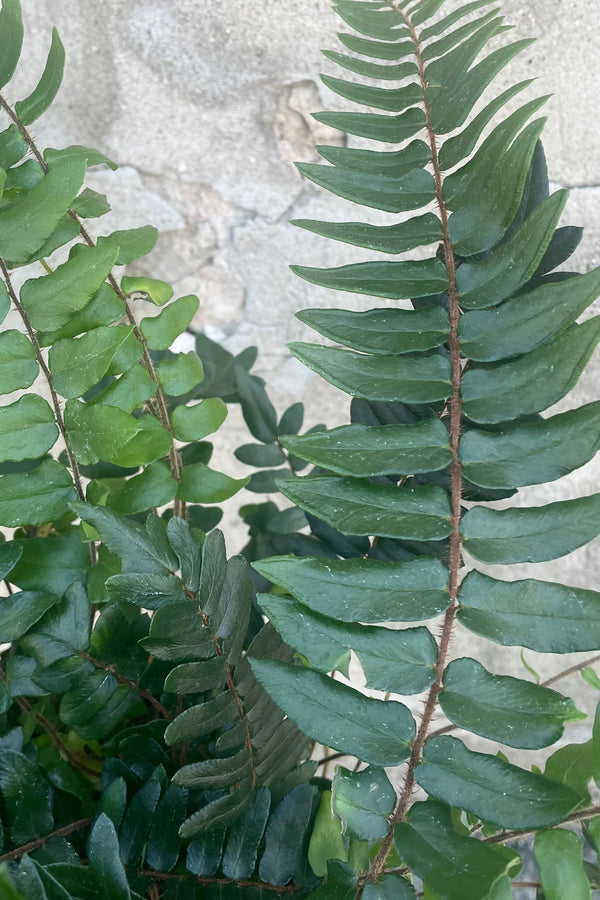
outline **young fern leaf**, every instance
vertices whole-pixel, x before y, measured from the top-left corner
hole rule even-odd
[[[413,309],[311,310],[298,314],[303,321],[348,350],[302,343],[290,345],[296,357],[352,397],[352,424],[312,435],[281,437],[281,444],[296,456],[321,468],[319,474],[277,480],[280,490],[297,505],[338,532],[337,556],[344,556],[342,535],[363,543],[356,559],[279,556],[255,564],[256,571],[279,587],[261,600],[276,629],[304,657],[304,665],[258,660],[251,662],[255,675],[290,718],[315,739],[374,766],[407,763],[395,804],[382,832],[378,817],[362,836],[374,846],[366,872],[352,871],[347,859],[329,867],[322,897],[414,896],[409,886],[387,884],[386,865],[392,849],[435,895],[453,900],[498,896],[521,865],[515,853],[459,833],[448,805],[498,827],[535,830],[563,821],[586,801],[585,790],[468,748],[457,737],[431,736],[432,716],[440,706],[453,726],[523,749],[549,746],[561,737],[565,723],[581,717],[570,700],[548,688],[489,672],[474,659],[447,659],[455,621],[493,641],[562,653],[598,647],[596,593],[540,581],[504,582],[475,571],[463,578],[463,549],[482,562],[508,564],[559,558],[600,534],[599,495],[528,508],[495,510],[479,504],[464,512],[463,501],[510,497],[518,486],[555,479],[591,458],[597,450],[596,403],[545,420],[538,415],[573,388],[600,337],[597,319],[574,324],[600,293],[600,270],[564,280],[544,276],[567,258],[578,239],[557,227],[567,192],[550,193],[540,137],[544,120],[532,118],[547,98],[532,99],[501,120],[499,114],[506,102],[529,85],[526,81],[495,97],[474,115],[472,109],[494,78],[530,41],[518,41],[487,52],[490,41],[506,29],[494,11],[464,25],[462,17],[488,4],[474,2],[435,19],[444,2],[388,0],[338,2],[333,7],[359,35],[341,34],[342,44],[356,56],[326,52],[327,58],[361,77],[405,83],[394,88],[324,76],[325,85],[350,101],[387,111],[316,113],[316,119],[349,134],[396,145],[391,149],[318,148],[328,165],[300,165],[300,172],[317,184],[353,203],[403,217],[388,224],[297,222],[317,234],[392,255],[439,243],[437,252],[417,261],[372,260],[336,269],[293,268],[305,280],[330,288],[412,301]],[[368,687],[401,695],[425,691],[423,711],[413,716],[398,700],[379,701],[326,678],[331,669],[347,675],[350,649],[361,663]],[[365,623],[426,621],[445,609],[439,640],[424,626],[391,631]],[[367,769],[353,802],[365,810],[376,769]],[[343,780],[335,777],[332,808],[344,820]],[[417,783],[432,799],[412,803]]]
[[[133,305],[145,300],[162,307],[174,293],[168,284],[147,277],[116,277],[112,267],[126,265],[152,251],[157,238],[157,230],[149,226],[92,238],[83,220],[103,216],[110,208],[105,198],[83,187],[88,166],[115,165],[96,151],[78,146],[41,152],[27,127],[51,106],[62,79],[65,52],[54,30],[48,59],[38,85],[28,97],[13,104],[0,94],[0,112],[10,123],[0,134],[0,272],[2,279],[0,314],[4,319],[8,302],[20,317],[24,334],[10,328],[0,333],[0,391],[4,394],[30,389],[39,373],[44,377],[49,404],[28,393],[3,410],[1,433],[8,435],[0,454],[0,522],[7,527],[34,526],[55,522],[69,514],[69,502],[76,497],[106,504],[126,513],[140,513],[172,503],[177,514],[186,515],[186,503],[217,503],[233,495],[244,484],[196,463],[185,466],[178,441],[193,442],[216,431],[227,413],[221,400],[191,405],[189,395],[203,378],[202,363],[196,353],[168,354],[168,347],[189,324],[199,304],[195,296],[180,298],[155,317],[137,320]],[[3,91],[12,78],[21,53],[23,32],[20,0],[4,0],[0,14],[0,79]],[[60,436],[65,444],[67,468],[45,459]],[[10,466],[23,462],[28,470],[17,484]],[[12,270],[25,267],[27,277],[18,291]],[[192,508],[191,515],[206,524],[204,511]],[[41,480],[48,482],[48,490],[38,491]],[[23,432],[33,440],[23,442]],[[58,263],[53,255],[62,250]]]
[[[207,831],[232,825],[252,804],[258,789],[274,786],[291,773],[307,752],[307,740],[260,687],[249,666],[249,658],[267,658],[288,662],[294,654],[269,624],[262,628],[244,652],[253,591],[243,557],[227,560],[222,533],[213,530],[202,544],[182,519],[172,518],[166,527],[150,517],[144,530],[106,509],[76,506],[86,522],[93,526],[112,552],[122,557],[124,573],[108,578],[107,587],[111,600],[155,610],[140,646],[155,659],[165,664],[164,695],[179,698],[183,708],[167,722],[164,737],[167,747],[179,748],[182,760],[192,755],[200,758],[182,764],[174,774],[171,783],[199,796],[218,790],[223,794],[190,813],[178,831],[185,842]],[[213,749],[209,756],[201,750],[208,745]]]

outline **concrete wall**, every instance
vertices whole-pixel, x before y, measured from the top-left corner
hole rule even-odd
[[[34,85],[43,65],[51,24],[56,23],[68,51],[65,84],[53,109],[34,128],[40,142],[56,147],[78,142],[100,149],[122,166],[116,173],[99,171],[90,176],[90,185],[107,192],[115,210],[101,226],[130,227],[151,222],[163,231],[156,250],[139,270],[172,281],[177,295],[194,292],[202,299],[196,326],[235,351],[256,343],[260,350],[258,370],[267,378],[279,405],[304,398],[311,422],[325,418],[332,425],[345,420],[347,400],[304,370],[285,350],[286,341],[310,336],[293,315],[299,308],[340,303],[359,309],[362,302],[351,295],[337,297],[303,283],[289,272],[287,264],[340,265],[353,259],[352,251],[288,226],[290,217],[356,217],[357,209],[302,182],[291,161],[316,159],[312,144],[340,138],[310,118],[310,112],[337,101],[318,81],[318,71],[336,68],[320,58],[319,47],[335,47],[337,23],[327,0],[225,0],[24,0],[28,42],[13,101]],[[598,151],[600,34],[595,0],[505,0],[504,11],[520,36],[536,36],[539,40],[516,61],[504,83],[539,76],[534,91],[553,94],[546,108],[550,117],[544,138],[552,181],[573,188],[565,222],[588,226],[576,263],[584,271],[600,263],[600,155]],[[599,541],[544,569],[552,578],[592,587],[600,582]],[[524,491],[524,502],[538,503],[598,491],[600,466],[591,464],[555,486]],[[219,468],[232,472],[236,465],[230,449],[248,438],[234,416],[220,444]],[[575,405],[598,396],[598,356],[568,404]],[[554,667],[551,656],[537,662],[545,674]],[[516,664],[507,657],[497,656],[496,670]],[[238,546],[242,536],[235,531],[229,546]]]

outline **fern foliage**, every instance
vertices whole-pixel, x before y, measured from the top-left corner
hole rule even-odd
[[[81,146],[40,150],[29,128],[52,104],[62,79],[65,51],[55,30],[40,83],[28,98],[9,100],[12,77],[22,54],[23,28],[20,0],[3,0],[0,15],[0,327],[0,570],[0,895],[15,900],[127,900],[140,897],[277,896],[289,889],[303,897],[319,882],[306,860],[307,841],[324,785],[313,779],[317,765],[308,761],[309,741],[266,694],[250,670],[249,655],[289,662],[295,653],[260,615],[244,558],[227,559],[223,535],[213,530],[222,515],[218,505],[247,483],[208,467],[213,447],[206,439],[224,423],[228,403],[240,403],[254,438],[270,442],[274,412],[261,379],[249,372],[257,356],[251,349],[235,358],[200,335],[197,352],[176,353],[168,349],[191,322],[199,303],[194,295],[173,299],[170,285],[147,276],[125,274],[123,268],[152,251],[158,235],[152,226],[106,234],[94,222],[109,210],[108,199],[84,186],[88,167],[116,165],[98,152]],[[306,521],[297,510],[297,528]]]
[[[267,884],[270,897],[292,879],[301,897],[318,882],[302,852],[319,800],[319,786],[311,783],[317,764],[308,762],[308,740],[265,693],[250,669],[249,657],[289,661],[294,654],[270,625],[251,620],[252,587],[243,557],[226,558],[222,534],[214,530],[202,543],[190,524],[175,516],[167,522],[151,515],[143,526],[106,508],[82,504],[75,509],[122,563],[122,571],[106,579],[109,600],[92,620],[85,586],[75,581],[61,597],[45,592],[19,592],[0,603],[0,629],[14,646],[2,672],[3,733],[0,739],[0,784],[4,845],[1,857],[10,863],[9,875],[24,897],[115,897],[118,885],[124,897],[144,896],[163,880],[193,895],[202,882],[217,892],[230,883]],[[31,884],[41,884],[46,893],[32,893]],[[103,870],[112,870],[105,886]]]
[[[546,896],[559,897],[556,856],[573,868],[572,897],[586,898],[598,873],[584,871],[580,838],[552,826],[591,815],[588,783],[599,776],[594,753],[567,746],[550,757],[544,773],[476,749],[464,733],[498,741],[507,748],[545,749],[561,738],[566,723],[581,718],[571,699],[548,687],[489,671],[475,658],[452,659],[448,651],[456,623],[489,641],[551,653],[598,650],[600,593],[532,578],[517,581],[481,572],[479,564],[512,565],[560,558],[600,535],[600,494],[530,506],[490,507],[487,501],[511,498],[521,486],[554,481],[589,461],[598,450],[598,401],[566,412],[541,414],[571,391],[600,339],[600,317],[578,320],[600,293],[600,269],[582,275],[557,270],[577,247],[581,230],[558,226],[568,193],[550,193],[541,136],[545,97],[532,96],[528,80],[495,95],[486,89],[529,41],[498,39],[508,27],[487,0],[459,6],[439,0],[336,0],[333,7],[348,28],[339,35],[344,50],[324,54],[347,74],[322,76],[326,87],[353,104],[349,111],[317,112],[316,119],[348,135],[347,147],[317,147],[325,163],[298,165],[304,177],[350,202],[390,214],[390,223],[298,221],[294,224],[322,236],[374,251],[372,259],[336,268],[293,267],[299,276],[319,286],[383,298],[378,307],[361,312],[337,309],[305,309],[298,317],[335,345],[292,343],[294,356],[352,398],[351,425],[279,439],[285,449],[315,467],[308,476],[279,478],[278,487],[291,501],[340,537],[335,552],[274,556],[253,565],[275,588],[260,601],[280,635],[303,656],[305,664],[253,659],[251,668],[276,702],[311,738],[369,765],[357,775],[340,768],[333,782],[331,808],[314,833],[332,834],[326,880],[314,897],[415,898],[413,875],[425,884],[425,897],[453,900],[508,897],[521,860],[503,841],[521,832],[536,831],[536,856]],[[366,687],[386,694],[371,697],[327,673],[347,674],[352,653],[361,665]],[[402,765],[397,796],[382,769]],[[365,841],[367,857],[349,859],[349,841]],[[434,735],[433,719],[441,711],[448,726]],[[403,702],[407,695],[422,695],[423,705]],[[568,770],[576,754],[579,768],[576,779]]]
[[[84,186],[87,168],[97,166],[118,167],[97,151],[78,146],[40,151],[28,128],[49,108],[61,84],[65,53],[55,30],[41,81],[28,98],[9,102],[10,81],[20,58],[24,31],[19,1],[7,0],[0,14],[0,56],[2,60],[0,108],[6,126],[0,134],[0,318],[4,321],[12,305],[12,315],[0,334],[0,393],[12,396],[0,412],[0,524],[9,527],[37,527],[73,516],[68,503],[77,499],[108,505],[120,513],[139,514],[173,502],[179,515],[190,505],[189,515],[201,528],[214,523],[214,512],[201,504],[215,504],[235,494],[244,482],[208,468],[206,448],[193,447],[220,427],[228,410],[219,396],[196,403],[193,391],[203,377],[203,364],[195,352],[173,354],[167,349],[192,320],[200,302],[192,294],[172,301],[173,288],[158,279],[123,274],[123,267],[149,254],[159,233],[151,226],[95,236],[102,226],[88,224],[111,210],[106,197]],[[147,303],[162,308],[158,315],[143,314]],[[55,457],[58,439],[65,449],[60,460]]]
[[[504,18],[485,0],[456,7],[448,0],[336,0],[342,49],[324,54],[339,69],[323,78],[326,88],[354,105],[352,111],[318,112],[317,119],[349,135],[345,147],[319,147],[325,165],[301,164],[302,175],[348,201],[378,211],[376,222],[300,220],[299,227],[373,253],[373,259],[332,269],[296,267],[298,275],[320,286],[381,298],[377,309],[306,309],[299,318],[337,346],[295,344],[294,355],[352,398],[350,424],[301,434],[304,409],[296,403],[278,418],[261,379],[251,373],[255,351],[233,356],[200,334],[194,352],[179,355],[168,349],[195,316],[197,297],[176,298],[165,282],[121,270],[151,251],[158,235],[149,227],[103,235],[88,223],[108,211],[107,199],[84,186],[87,167],[114,164],[96,151],[79,146],[41,151],[28,129],[55,99],[65,55],[56,31],[39,84],[27,98],[7,99],[24,40],[20,0],[3,0],[0,21],[0,310],[0,522],[10,538],[0,544],[0,894],[12,900],[114,900],[313,896],[318,900],[506,900],[522,864],[513,839],[532,831],[540,889],[547,899],[586,900],[600,876],[588,853],[600,849],[599,822],[589,783],[600,782],[597,723],[590,741],[554,748],[542,769],[481,751],[477,738],[496,741],[508,752],[550,749],[582,714],[554,687],[495,673],[472,657],[452,658],[449,650],[456,625],[490,642],[551,653],[596,652],[600,644],[600,595],[591,589],[489,573],[488,567],[558,559],[600,534],[600,495],[503,508],[520,486],[551,482],[589,462],[598,449],[598,401],[564,412],[544,413],[573,388],[600,337],[598,319],[584,315],[600,292],[600,269],[583,275],[558,270],[578,245],[580,229],[559,226],[567,192],[550,193],[541,139],[543,102],[525,80],[494,96],[489,85],[529,41],[506,42]],[[270,500],[242,508],[251,535],[243,555],[227,560],[218,505],[246,483],[208,467],[213,446],[205,440],[223,423],[227,403],[239,403],[254,442],[238,448],[239,460],[256,468],[247,486],[258,495],[278,487],[294,506],[281,510]],[[364,764],[320,779],[309,753],[314,740]],[[359,664],[367,692],[348,681]],[[587,682],[600,686],[593,668],[580,664]],[[157,316],[143,313],[148,301],[162,309]],[[584,833],[559,826],[582,821]]]

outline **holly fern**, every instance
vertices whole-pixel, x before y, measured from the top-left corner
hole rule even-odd
[[[582,820],[586,842],[597,849],[600,826],[588,794],[589,781],[600,778],[597,741],[564,747],[550,756],[544,772],[472,748],[474,734],[523,751],[549,747],[561,738],[565,723],[581,717],[570,699],[544,685],[490,672],[474,657],[451,659],[449,651],[456,625],[492,642],[556,654],[600,648],[600,593],[537,579],[507,580],[480,572],[477,565],[537,563],[562,557],[600,534],[600,494],[535,506],[492,508],[485,501],[511,497],[520,486],[551,482],[588,462],[599,447],[600,401],[546,417],[541,414],[571,391],[600,338],[600,316],[576,322],[600,293],[600,269],[582,275],[555,270],[571,255],[581,237],[580,229],[557,226],[568,195],[563,189],[550,195],[540,136],[545,122],[538,114],[547,97],[528,96],[531,81],[521,82],[490,98],[483,96],[490,83],[530,41],[496,41],[508,28],[488,0],[457,7],[442,0],[335,0],[334,9],[350,28],[339,35],[344,50],[324,54],[351,77],[322,76],[328,89],[369,111],[321,112],[316,119],[365,141],[317,148],[327,165],[300,164],[304,177],[351,202],[392,214],[388,225],[300,220],[294,224],[326,237],[376,252],[375,260],[326,269],[297,267],[296,274],[317,285],[384,298],[382,307],[359,312],[336,309],[306,309],[298,318],[340,347],[301,343],[291,349],[302,362],[353,398],[351,425],[280,440],[291,453],[317,467],[310,476],[280,479],[279,488],[292,502],[344,535],[369,539],[363,555],[348,541],[349,558],[274,557],[254,564],[277,588],[260,600],[280,635],[302,655],[305,665],[253,659],[252,670],[282,710],[314,740],[368,764],[358,773],[339,767],[317,818],[308,859],[325,881],[312,896],[321,900],[394,900],[421,896],[446,900],[506,900],[522,862],[507,840],[534,831],[540,888],[548,900],[584,900],[600,871],[582,860],[582,832],[555,826]],[[326,673],[347,672],[351,650],[361,663],[367,687],[385,693],[385,700],[366,695]],[[450,724],[436,732],[431,726],[439,710]],[[396,696],[423,696],[411,709]],[[384,770],[397,766],[396,792]]]

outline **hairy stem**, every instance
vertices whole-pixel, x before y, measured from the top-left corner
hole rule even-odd
[[[83,774],[96,780],[99,778],[99,772],[87,766],[76,757],[63,742],[59,733],[48,719],[40,713],[35,712],[36,720],[50,737],[59,751],[69,762],[73,767],[79,770]]]
[[[37,146],[31,134],[19,118],[14,110],[1,94],[0,96],[0,107],[7,115],[15,125],[22,136],[28,145],[33,155],[41,167],[45,174],[48,172],[48,166]]]
[[[0,269],[10,300],[19,314],[26,330],[28,336],[34,348],[36,360],[48,385],[57,426],[64,441],[75,488],[80,501],[85,501],[85,495],[77,461],[70,448],[66,429],[59,399],[53,385],[52,375],[44,357],[36,334],[30,323],[26,313],[13,286],[10,273],[4,261],[0,258]],[[97,551],[93,541],[89,543],[91,565],[97,565]]]
[[[535,830],[513,831],[505,830],[489,837],[482,839],[487,843],[505,843],[535,832]],[[563,825],[575,822],[581,822],[595,817],[600,815],[600,806],[596,806],[587,809],[576,811],[565,818],[559,825]]]
[[[588,667],[600,661],[600,655],[596,655],[596,656],[589,658],[562,671],[542,682],[542,686],[546,687],[572,674],[579,672]]]
[[[147,344],[139,328],[126,294],[122,291],[113,273],[108,276],[108,282],[125,305],[126,316],[129,322],[134,328],[134,332],[143,349],[143,361],[144,365],[157,388],[153,413],[163,426],[173,435],[165,396],[149,352]],[[5,98],[0,95],[0,107],[17,127],[21,135],[27,143],[30,150],[46,175],[50,170],[34,139]],[[178,483],[182,474],[182,463],[180,455],[177,449],[173,443],[169,456],[169,462],[172,475]],[[69,214],[78,224],[82,238],[88,246],[95,246],[94,240],[86,228],[82,220],[74,210],[70,209]],[[186,506],[184,501],[176,498],[174,502],[174,514],[182,518],[186,518]],[[29,333],[30,327],[24,318]]]
[[[318,765],[319,767],[324,766],[330,763],[338,760],[348,755],[340,751],[320,759]]]
[[[226,660],[217,636],[212,630],[210,626],[210,620],[202,608],[198,607],[198,611],[203,623],[210,631],[211,637],[215,651],[216,656],[221,657],[223,661],[223,665],[226,678],[227,687],[231,692],[236,705],[239,717],[244,724],[245,734],[245,738],[244,742],[249,755],[251,770],[251,780],[253,788],[256,784],[256,771],[250,729],[241,698],[234,683],[233,675],[233,671]],[[197,593],[191,591],[184,586],[185,593],[188,599],[193,601],[197,600]]]
[[[143,350],[143,363],[153,381],[157,386],[153,413],[160,422],[172,435],[173,431],[170,421],[166,399],[146,342],[140,330],[128,300],[128,296],[123,292],[112,272],[108,277],[108,281],[115,292],[124,303],[127,319],[134,329],[134,333]],[[182,473],[182,464],[180,455],[177,449],[173,444],[169,456],[171,473],[176,481],[180,482]],[[95,246],[94,240],[86,228],[83,222],[76,212],[69,210],[70,216],[78,223],[81,235],[85,243],[89,246]],[[174,504],[174,515],[186,519],[185,503],[177,498]]]
[[[69,447],[67,433],[58,396],[53,386],[52,375],[44,357],[36,334],[30,323],[23,307],[14,289],[9,271],[4,261],[0,258],[0,270],[12,303],[20,315],[29,338],[34,348],[37,362],[47,382],[50,393],[57,425],[65,443],[70,466],[72,470],[75,487],[80,501],[86,501],[80,474],[78,464]]]
[[[483,843],[503,844],[536,833],[535,828],[534,830],[514,831],[505,830],[487,838],[481,838]],[[558,828],[571,823],[583,822],[600,815],[600,806],[578,811],[569,815],[561,822],[557,824],[553,827]],[[410,874],[410,870],[408,866],[404,865],[385,869],[383,874],[404,876]],[[478,826],[471,834],[482,826]]]
[[[109,673],[121,684],[127,685],[138,693],[146,701],[156,709],[160,716],[168,721],[173,721],[173,715],[151,693],[143,689],[134,681],[124,676],[111,665],[97,659],[86,652],[81,651],[79,655],[90,662],[95,666]]]
[[[48,735],[57,748],[60,754],[76,769],[89,778],[98,779],[99,773],[95,770],[87,766],[73,754],[70,750],[64,743],[60,734],[51,722],[41,713],[35,711],[35,717],[37,722],[40,726]],[[20,708],[24,713],[28,714],[32,711],[32,707],[30,703],[22,697],[15,697],[15,701]],[[0,678],[6,685],[7,681],[6,673],[0,668]]]
[[[140,876],[153,878],[156,881],[188,881],[190,877],[194,877],[198,885],[234,885],[240,888],[248,887],[258,890],[274,891],[279,894],[284,893],[296,893],[301,889],[294,885],[286,885],[282,886],[256,881],[236,880],[228,878],[194,876],[170,873],[165,873],[148,870],[142,870],[138,873]]]
[[[521,888],[525,887],[526,888],[537,888],[542,886],[540,881],[515,881],[511,883],[513,887]]]
[[[443,194],[443,178],[439,161],[436,134],[433,125],[430,106],[427,95],[427,81],[419,38],[408,14],[392,0],[386,0],[387,5],[397,12],[408,28],[414,45],[426,121],[426,129],[431,152],[431,161],[435,184],[435,194],[442,227],[444,257],[448,279],[449,315],[449,335],[448,346],[450,354],[452,391],[449,400],[451,463],[451,488],[452,532],[449,539],[449,592],[450,604],[446,612],[442,629],[436,666],[436,679],[428,694],[412,747],[404,783],[397,805],[389,820],[389,830],[365,878],[365,882],[376,882],[383,871],[393,844],[394,827],[405,818],[415,785],[415,769],[422,759],[424,746],[442,687],[442,681],[458,606],[457,597],[461,564],[461,545],[460,524],[462,493],[462,474],[458,450],[460,435],[462,363],[458,335],[458,326],[460,313],[454,254],[448,226],[448,214]]]
[[[0,856],[0,863],[20,858],[38,849],[43,846],[49,841],[58,837],[64,837],[74,832],[82,829],[90,825],[94,819],[86,818],[71,823],[34,840],[34,841],[8,852]]]

